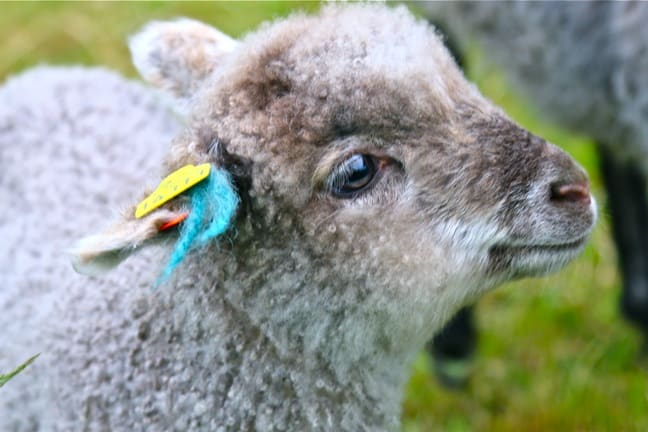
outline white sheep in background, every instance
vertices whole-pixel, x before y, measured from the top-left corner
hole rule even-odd
[[[57,251],[81,232],[100,231],[124,197],[137,189],[159,158],[160,136],[172,136],[173,121],[140,87],[99,71],[79,71],[50,79],[31,72],[8,83],[0,93],[0,141],[3,190],[16,212],[6,213],[2,227],[10,245],[5,287],[0,293],[0,324],[9,343],[6,369],[35,352],[43,353],[33,366],[2,389],[0,425],[1,430],[378,430],[397,427],[407,366],[426,340],[463,304],[505,280],[541,275],[562,267],[582,249],[596,217],[584,172],[562,151],[518,127],[467,83],[432,29],[402,9],[371,5],[327,6],[316,16],[293,15],[237,42],[211,28],[189,20],[152,23],[131,41],[135,64],[146,79],[189,101],[191,115],[167,154],[162,176],[188,163],[208,163],[231,176],[240,204],[231,228],[218,240],[189,254],[168,282],[152,289],[177,233],[157,230],[160,225],[193,208],[184,196],[137,220],[130,208],[119,223],[76,248],[78,268],[97,270],[129,257],[113,272],[91,279],[70,273]]]
[[[471,42],[478,42],[488,60],[502,69],[515,87],[529,98],[530,102],[551,120],[595,139],[600,154],[601,168],[606,189],[614,237],[619,255],[623,284],[621,303],[623,313],[642,333],[648,349],[648,215],[647,171],[648,167],[648,25],[648,3],[640,2],[429,2],[420,4],[429,18],[449,33],[450,39],[464,46]],[[437,341],[435,356],[443,363],[443,357],[461,358],[471,351],[474,340],[470,313],[463,310]]]

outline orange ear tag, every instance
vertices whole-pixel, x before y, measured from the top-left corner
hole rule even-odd
[[[161,225],[158,229],[158,231],[164,231],[174,227],[178,225],[182,222],[188,218],[189,212],[185,212],[168,221]]]

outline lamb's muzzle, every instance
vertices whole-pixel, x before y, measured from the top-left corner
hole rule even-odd
[[[539,276],[554,271],[563,266],[581,252],[585,245],[596,219],[596,203],[589,190],[589,181],[585,172],[565,153],[554,145],[536,137],[529,135],[529,148],[539,146],[537,161],[539,174],[537,179],[529,184],[525,195],[517,193],[518,186],[511,189],[512,196],[503,212],[503,218],[510,221],[510,230],[505,238],[497,241],[489,250],[489,258],[493,272],[510,272],[511,277]]]

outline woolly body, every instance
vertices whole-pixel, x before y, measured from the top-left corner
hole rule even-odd
[[[98,356],[112,357],[128,347],[128,340],[135,337],[136,328],[131,327],[131,296],[149,291],[156,271],[145,258],[152,250],[126,264],[125,273],[111,275],[101,280],[90,280],[74,272],[65,251],[73,245],[73,240],[108,224],[126,204],[137,200],[139,191],[133,189],[133,184],[150,184],[159,174],[167,141],[179,130],[178,123],[155,92],[101,69],[40,67],[9,80],[0,90],[0,192],[3,210],[0,214],[0,234],[3,240],[0,256],[0,305],[3,337],[0,342],[0,371],[10,370],[31,354],[41,353],[38,361],[3,387],[0,399],[0,430],[58,430],[78,430],[83,420],[72,409],[68,423],[60,423],[63,411],[58,410],[53,401],[80,392],[86,384],[70,388],[60,385],[60,367],[83,370],[89,391],[99,397],[107,388],[93,385],[119,371],[118,364],[103,371],[100,364],[66,363],[90,346],[96,346]],[[134,289],[115,290],[121,283]]]
[[[549,192],[555,183],[586,183],[586,175],[565,153],[516,126],[466,82],[433,31],[402,8],[392,10],[380,5],[328,6],[316,17],[294,16],[249,36],[227,55],[192,42],[191,61],[178,61],[173,32],[199,28],[210,45],[223,37],[188,21],[153,24],[133,40],[136,62],[151,80],[183,97],[190,93],[191,116],[182,132],[175,137],[164,167],[165,174],[186,164],[211,163],[231,173],[241,199],[233,227],[216,242],[187,255],[168,283],[152,293],[151,286],[160,269],[160,257],[148,252],[136,254],[107,276],[90,280],[67,273],[53,274],[42,282],[64,315],[43,310],[35,327],[46,333],[26,339],[8,358],[14,362],[38,347],[42,389],[27,385],[32,376],[17,377],[11,398],[3,400],[2,428],[57,430],[380,430],[397,428],[408,363],[428,339],[460,305],[504,280],[554,271],[578,254],[595,220],[594,201],[554,202]],[[147,141],[137,143],[120,119],[106,133],[116,133],[130,163],[136,150],[148,155],[169,131],[167,114],[133,103],[114,102],[112,97],[79,99],[80,113],[116,110],[119,117],[149,116]],[[335,166],[355,152],[381,156],[380,175],[369,190],[353,198],[341,199],[326,188]],[[52,176],[48,166],[33,177],[20,176],[17,181],[29,189]],[[0,137],[10,143],[29,141],[23,128],[12,127]],[[78,193],[76,213],[106,215]],[[21,99],[28,109],[9,111],[7,125],[29,116],[32,100]],[[155,215],[136,221],[129,211],[122,222],[124,226],[156,225]],[[166,72],[167,65],[196,65],[189,73]],[[13,86],[35,85],[27,75],[9,84],[0,98]],[[138,252],[140,243],[117,242],[121,251]],[[16,287],[14,296],[3,302],[11,312],[22,290]],[[115,169],[104,168],[103,188],[115,177]],[[1,317],[3,326],[25,317],[12,313]],[[83,88],[84,77],[69,77],[69,86]],[[26,159],[30,149],[23,145],[11,149]],[[160,217],[174,212],[181,202],[155,213]],[[126,237],[117,229],[95,238]],[[167,234],[161,236],[162,251],[171,248]],[[77,127],[69,129],[66,140],[76,141]],[[14,323],[11,341],[23,341]],[[48,118],[63,117],[54,106]],[[47,132],[39,132],[33,139],[40,143]],[[97,127],[109,127],[103,118]]]

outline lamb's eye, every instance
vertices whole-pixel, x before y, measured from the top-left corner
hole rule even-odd
[[[355,154],[339,165],[331,174],[329,178],[331,192],[336,196],[348,198],[368,187],[376,176],[377,166],[376,160],[372,156],[360,154]]]

